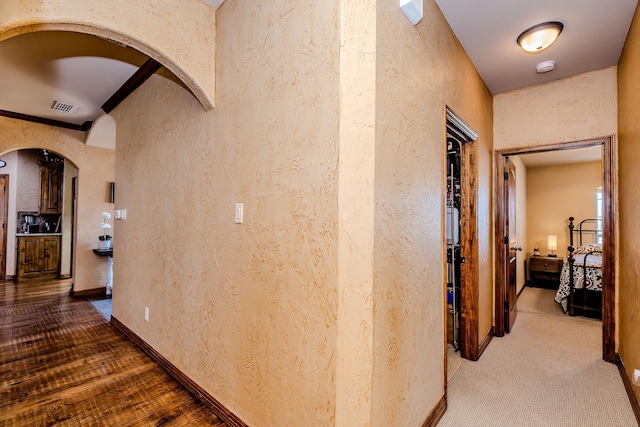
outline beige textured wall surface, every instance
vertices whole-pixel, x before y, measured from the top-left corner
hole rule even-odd
[[[40,171],[37,162],[39,159],[34,151],[18,151],[17,180],[17,192],[16,205],[17,211],[39,211],[40,195]]]
[[[338,268],[338,324],[336,372],[336,426],[371,426],[372,420],[373,322],[374,226],[375,202],[374,198],[376,131],[375,127],[376,93],[376,0],[355,1],[351,0],[341,0],[340,41],[340,148],[338,176],[339,253]]]
[[[596,212],[596,189],[602,185],[602,176],[601,161],[527,168],[527,186],[526,190],[528,217],[528,242],[526,251],[531,254],[535,245],[539,248],[542,256],[549,253],[547,246],[547,235],[556,235],[558,239],[558,249],[554,252],[560,257],[567,258],[567,248],[569,244],[568,218],[574,216],[576,228],[580,221],[587,218],[595,218]],[[573,245],[579,245],[577,239]]]
[[[117,121],[116,209],[128,208],[128,219],[117,223],[115,240],[113,314],[246,423],[257,426],[334,426],[337,316],[338,228],[338,2],[298,2],[294,8],[285,0],[251,2],[227,0],[218,11],[217,63],[225,65],[217,70],[217,108],[208,113],[181,87],[155,75],[112,113]],[[234,203],[244,203],[244,224],[234,224]],[[150,322],[143,321],[144,307],[150,307]]]
[[[84,32],[120,42],[133,47],[160,62],[182,80],[206,108],[213,108],[215,89],[215,62],[212,54],[215,48],[215,10],[201,0],[149,0],[132,2],[128,0],[112,0],[107,2],[98,0],[3,0],[0,4],[0,40],[31,31],[56,30]],[[187,3],[188,7],[178,7]]]
[[[634,370],[640,368],[640,340],[637,335],[640,328],[640,290],[638,279],[640,275],[640,227],[638,227],[638,212],[640,208],[640,187],[638,183],[638,167],[640,161],[640,12],[637,8],[618,67],[619,125],[619,204],[620,208],[619,219],[620,264],[619,285],[619,345],[618,350],[630,378]],[[640,387],[632,386],[637,398],[640,399]]]
[[[378,24],[375,179],[375,242],[373,426],[420,426],[444,393],[443,361],[444,349],[444,262],[445,124],[445,104],[478,132],[478,164],[479,174],[478,217],[480,260],[480,335],[483,339],[492,328],[492,270],[490,212],[490,189],[492,138],[492,105],[491,96],[433,1],[424,1],[424,17],[417,26],[412,26],[395,2],[377,1]]]
[[[107,275],[107,265],[106,260],[93,254],[92,249],[97,248],[97,236],[101,234],[100,224],[102,220],[101,212],[113,208],[104,197],[104,184],[114,180],[115,168],[115,150],[84,146],[84,132],[66,130],[49,126],[0,117],[0,154],[27,148],[46,149],[64,156],[78,167],[78,206],[76,222],[77,226],[76,230],[74,270],[74,287],[75,291],[105,287]]]
[[[118,223],[115,243],[114,315],[249,425],[339,425],[408,425],[421,424],[444,393],[444,283],[443,278],[444,108],[447,103],[481,135],[478,145],[481,302],[481,337],[489,332],[493,313],[490,244],[491,97],[433,2],[427,3],[426,21],[413,28],[398,8],[384,2],[308,2],[291,9],[284,0],[253,3],[228,0],[218,11],[217,69],[217,110],[207,113],[179,86],[154,76],[112,113],[118,122],[116,186],[118,190],[116,209],[127,208],[128,219]],[[245,224],[233,224],[233,205],[244,202]],[[150,322],[143,321],[144,307],[150,308]],[[376,52],[371,32],[379,36]]]
[[[494,99],[494,148],[498,150],[509,148],[534,146],[609,136],[617,134],[617,99],[616,66],[583,74],[557,81],[496,95]]]

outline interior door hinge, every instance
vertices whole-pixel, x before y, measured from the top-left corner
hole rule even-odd
[[[504,308],[507,312],[509,309],[509,303],[508,301],[504,301]]]
[[[503,242],[504,244],[508,244],[509,242],[509,236],[504,236],[503,238]]]
[[[504,180],[507,181],[509,176],[508,172],[504,172]]]

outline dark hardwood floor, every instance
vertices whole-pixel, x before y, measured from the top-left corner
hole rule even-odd
[[[0,282],[0,426],[45,426],[54,425],[77,426],[227,426],[136,346],[117,330],[86,300],[70,298],[71,280],[39,282]]]

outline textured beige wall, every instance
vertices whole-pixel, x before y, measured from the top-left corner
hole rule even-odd
[[[227,0],[218,11],[217,62],[225,65],[217,70],[217,108],[208,114],[183,88],[155,75],[112,113],[118,122],[117,145],[116,209],[128,208],[128,220],[118,222],[115,244],[113,314],[249,425],[263,426],[300,425],[334,425],[336,382],[335,378],[338,292],[338,205],[339,67],[338,1],[304,2],[291,7],[286,0],[252,2]],[[235,202],[244,203],[244,224],[233,224]],[[143,321],[144,306],[150,308],[150,322]]]
[[[376,0],[340,0],[340,31],[340,153],[338,167],[338,219],[339,225],[338,244],[338,325],[336,371],[335,426],[372,426],[372,416],[373,328],[374,244],[375,183],[376,115]]]
[[[638,227],[638,212],[640,208],[640,187],[638,183],[638,167],[640,160],[640,9],[637,9],[632,23],[618,68],[619,124],[619,202],[620,209],[619,218],[620,267],[619,284],[619,352],[629,376],[633,374],[633,369],[640,369],[640,340],[637,335],[640,328],[640,288],[637,283],[640,272],[640,227]],[[640,387],[632,386],[637,398],[640,399]]]
[[[611,67],[606,69],[583,74],[557,81],[496,95],[494,99],[494,148],[499,150],[509,148],[535,146],[615,135],[617,131],[617,100],[616,67]]]
[[[250,425],[409,425],[421,423],[444,393],[444,285],[443,280],[444,108],[447,103],[479,133],[481,280],[485,300],[480,333],[486,335],[491,326],[490,191],[491,97],[434,4],[428,1],[425,23],[413,28],[397,7],[380,1],[307,2],[290,9],[284,0],[255,3],[227,0],[217,13],[217,59],[217,108],[208,114],[176,84],[154,76],[112,113],[118,122],[116,209],[128,208],[128,220],[119,222],[115,248],[114,315]],[[233,205],[244,202],[245,224],[233,224]],[[150,322],[143,321],[144,306],[150,308]]]
[[[92,0],[4,0],[0,2],[0,40],[31,31],[54,30],[72,31],[97,35],[129,45],[160,62],[183,81],[206,108],[212,108],[214,103],[215,81],[215,62],[212,54],[215,49],[215,10],[201,0],[148,0],[144,1],[114,0],[106,1]],[[188,2],[188,8],[179,7]]]
[[[569,243],[568,220],[570,216],[574,216],[576,225],[585,218],[595,218],[596,212],[596,204],[595,199],[596,189],[602,185],[602,171],[601,161],[527,168],[527,186],[526,190],[528,217],[528,242],[526,250],[530,254],[535,246],[539,247],[542,256],[548,253],[547,244],[547,235],[558,235],[558,250],[554,252],[559,256],[566,259]],[[574,245],[578,245],[578,241],[574,241]]]
[[[78,204],[74,278],[74,288],[76,291],[105,287],[107,272],[106,260],[93,254],[92,249],[97,247],[97,237],[101,232],[99,225],[102,220],[101,212],[112,208],[103,195],[105,183],[114,180],[115,168],[115,150],[84,146],[84,133],[6,118],[0,116],[0,154],[21,149],[30,148],[46,149],[64,156],[78,167]],[[15,248],[15,239],[12,245],[9,239],[7,248]]]
[[[492,110],[491,96],[433,1],[424,1],[424,18],[416,27],[412,26],[395,2],[377,1],[378,23],[375,182],[375,241],[373,426],[415,426],[421,424],[444,393],[443,363],[444,345],[444,227],[443,223],[445,142],[444,113],[446,104],[479,134],[478,144],[479,193],[477,202],[480,258],[480,337],[484,338],[491,330],[493,306],[490,207],[491,192]]]
[[[18,153],[18,173],[16,206],[18,211],[39,211],[40,195],[40,171],[37,162],[39,159],[34,151],[23,151]]]

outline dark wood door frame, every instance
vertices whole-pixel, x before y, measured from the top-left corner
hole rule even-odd
[[[513,155],[559,150],[563,150],[598,146],[602,147],[603,224],[603,296],[602,335],[603,359],[608,362],[615,363],[615,248],[615,202],[617,195],[617,184],[615,180],[617,166],[615,140],[611,137],[555,144],[542,146],[497,150],[494,153],[495,174],[494,179],[494,194],[496,210],[494,242],[495,256],[495,305],[494,336],[504,336],[504,308],[505,294],[503,285],[505,278],[505,267],[503,254],[504,220],[504,177],[503,157]]]

